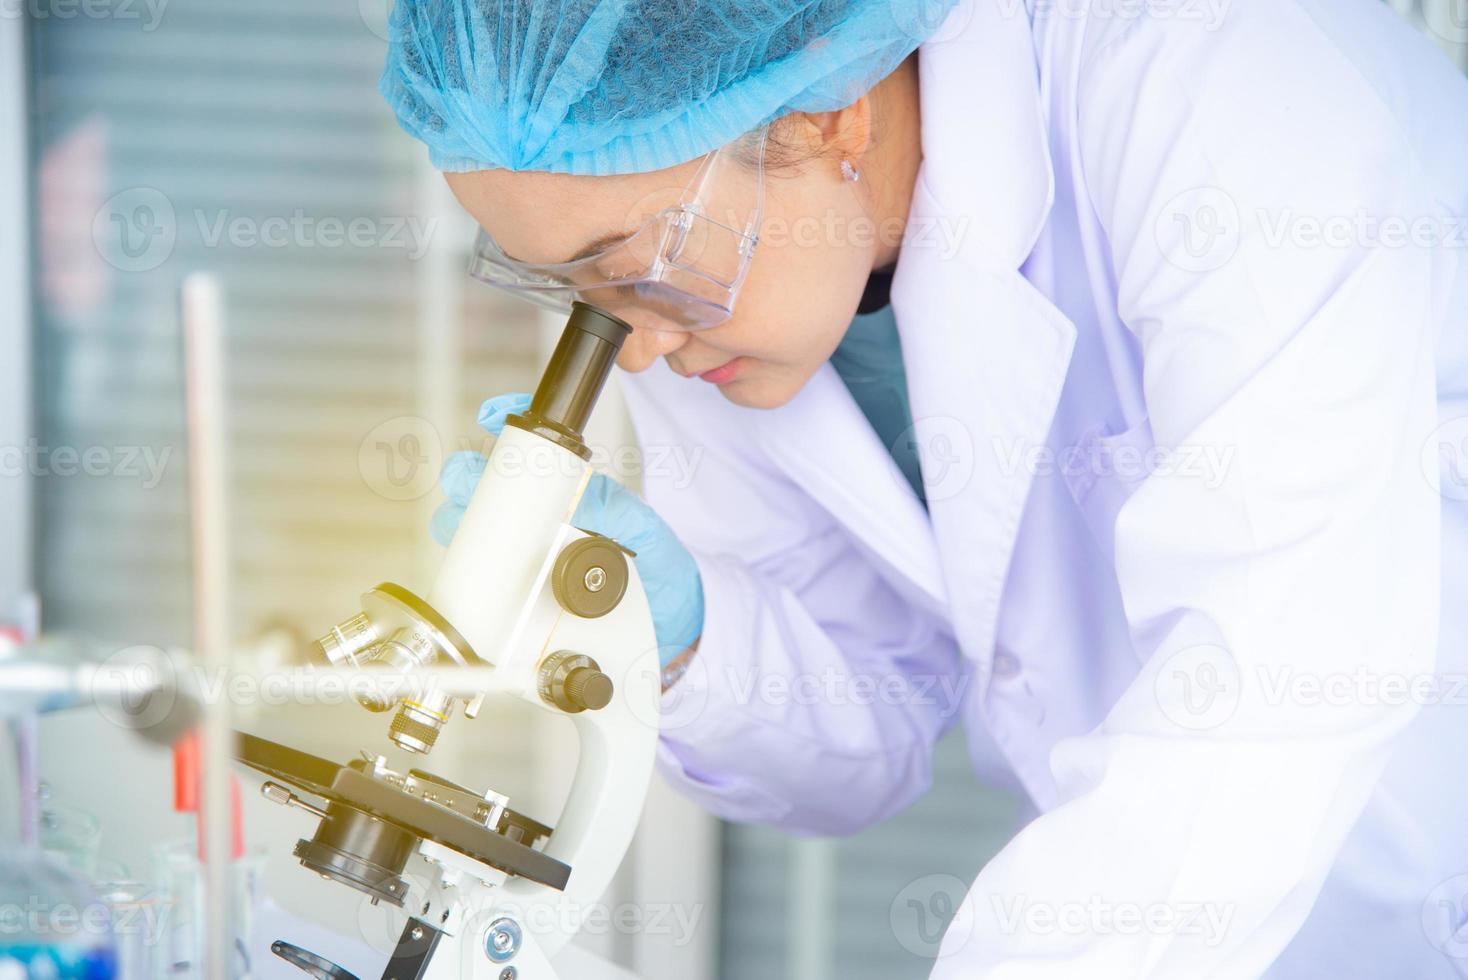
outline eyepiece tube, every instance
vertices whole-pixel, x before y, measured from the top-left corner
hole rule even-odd
[[[577,301],[533,397],[530,407],[524,415],[511,416],[508,423],[549,438],[588,459],[590,452],[583,442],[584,429],[624,341],[632,328],[617,317]]]

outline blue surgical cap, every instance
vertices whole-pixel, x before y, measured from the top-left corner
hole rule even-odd
[[[827,111],[849,106],[892,70],[938,27],[956,0],[396,0],[390,19],[388,57],[380,88],[407,132],[427,144],[433,164],[443,171],[506,169],[602,175],[656,170],[688,161],[791,111]]]

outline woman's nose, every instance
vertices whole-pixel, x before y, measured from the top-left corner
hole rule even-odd
[[[658,358],[673,353],[687,342],[689,334],[685,332],[663,330],[632,324],[633,330],[624,342],[617,360],[618,365],[624,370],[635,373],[646,369]]]

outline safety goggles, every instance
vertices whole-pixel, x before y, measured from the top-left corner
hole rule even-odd
[[[675,202],[657,208],[631,234],[595,252],[565,262],[545,264],[526,262],[509,257],[482,228],[475,243],[469,270],[472,277],[493,286],[515,292],[540,305],[567,313],[574,301],[582,301],[637,324],[643,322],[658,329],[692,331],[716,325],[732,315],[735,300],[747,274],[758,238],[763,209],[765,129],[708,154]]]

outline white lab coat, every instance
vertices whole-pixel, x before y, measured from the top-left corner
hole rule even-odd
[[[1025,791],[1040,814],[977,877],[935,965],[935,978],[1468,977],[1468,843],[1468,694],[1451,679],[1468,671],[1468,509],[1453,456],[1468,440],[1468,301],[1468,86],[1443,57],[1375,0],[1254,0],[1129,3],[966,0],[920,52],[924,158],[893,291],[931,520],[829,365],[785,408],[746,411],[660,365],[627,381],[634,421],[647,452],[647,494],[700,562],[708,613],[695,668],[668,696],[660,768],[675,785],[723,816],[816,833],[852,832],[892,814],[926,791],[933,741],[961,720],[981,776]],[[1353,218],[1416,220],[1407,244]]]

